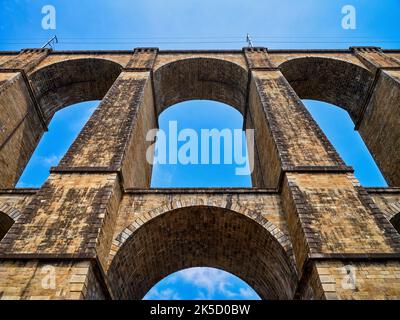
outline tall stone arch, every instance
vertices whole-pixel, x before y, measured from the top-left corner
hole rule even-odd
[[[263,299],[293,299],[297,286],[297,274],[290,250],[284,240],[283,234],[264,218],[256,215],[252,217],[224,208],[204,206],[188,206],[168,211],[153,217],[136,228],[137,222],[125,229],[117,238],[117,247],[107,273],[107,277],[114,297],[121,299],[141,299],[153,285],[169,274],[185,268],[204,266],[219,268],[235,274],[244,280],[255,289]],[[286,249],[282,244],[286,244]]]
[[[376,48],[365,50],[354,48],[355,53],[361,63],[356,63],[334,57],[312,56],[290,58],[279,65],[282,72],[301,99],[315,99],[333,104],[346,110],[355,124],[355,128],[359,132],[386,179],[390,185],[396,186],[400,183],[399,172],[400,155],[397,151],[400,146],[400,137],[396,127],[400,123],[396,112],[392,111],[399,108],[398,99],[400,92],[395,73],[396,66],[400,66],[398,60],[385,56]]]
[[[156,115],[158,115],[170,106],[180,102],[191,100],[211,100],[227,104],[239,111],[243,117],[244,121],[243,127],[246,129],[253,129],[256,131],[265,131],[265,128],[255,128],[259,123],[253,123],[248,119],[249,107],[249,73],[243,59],[238,61],[217,54],[213,55],[200,53],[196,56],[180,57],[173,59],[166,59],[166,61],[155,66],[153,76]],[[270,187],[269,182],[264,180],[260,159],[266,157],[264,153],[260,153],[259,148],[260,143],[256,138],[254,142],[254,157],[252,177],[252,183],[254,187]]]
[[[102,99],[117,77],[121,70],[121,65],[109,60],[93,57],[89,58],[71,59],[47,63],[41,67],[41,63],[49,52],[44,50],[23,51],[17,56],[0,67],[0,71],[7,75],[6,79],[0,83],[0,106],[4,125],[0,139],[0,169],[2,173],[0,180],[0,187],[14,187],[18,180],[53,116],[60,109],[79,102]],[[15,161],[8,161],[11,157]]]

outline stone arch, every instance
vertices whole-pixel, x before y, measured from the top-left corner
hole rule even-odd
[[[65,107],[76,103],[93,100],[101,100],[115,81],[122,69],[121,65],[112,61],[100,58],[82,58],[66,60],[47,65],[37,70],[29,75],[29,80],[35,93],[38,102],[42,109],[46,122],[49,123],[54,114],[59,110]]]
[[[267,231],[271,233],[284,249],[293,262],[295,263],[292,245],[288,236],[282,232],[282,231],[278,226],[271,222],[261,214],[248,208],[236,205],[232,205],[229,201],[204,203],[193,199],[192,201],[178,200],[173,200],[168,206],[166,205],[161,206],[149,211],[141,217],[137,218],[120,232],[114,239],[110,254],[109,263],[110,264],[113,258],[119,249],[132,234],[144,224],[156,217],[177,209],[196,207],[202,207],[219,208],[237,212],[253,220],[263,226]]]
[[[176,271],[186,268],[204,266],[222,269],[234,274],[248,283],[264,299],[290,299],[294,297],[298,279],[293,257],[290,241],[280,230],[261,215],[253,212],[240,213],[227,208],[204,205],[192,205],[173,209],[169,208],[160,208],[146,214],[144,219],[137,218],[132,224],[119,234],[114,242],[112,257],[107,273],[112,292],[115,298],[132,299],[140,299],[158,282],[166,276]]]
[[[382,210],[383,213],[386,218],[400,234],[400,201],[397,202],[393,202],[389,203],[387,208]]]
[[[333,58],[319,57],[309,57],[292,58],[284,62],[279,65],[281,71],[301,99],[307,99],[318,100],[336,105],[346,110],[350,115],[354,122],[356,122],[363,108],[367,98],[369,90],[374,80],[374,75],[367,69],[348,61]]]
[[[248,119],[249,110],[246,106],[248,102],[249,73],[246,67],[235,61],[216,56],[178,57],[180,58],[160,64],[154,69],[153,76],[153,81],[155,108],[157,117],[170,106],[183,102],[193,100],[209,100],[223,103],[237,110],[243,118],[243,122],[245,129],[253,129],[255,124]],[[255,141],[254,169],[251,175],[252,183],[252,187],[266,187],[263,180],[261,167],[257,147],[259,141]]]
[[[1,241],[12,226],[17,219],[21,216],[21,212],[18,210],[12,207],[7,204],[3,204],[1,205],[0,206],[0,241]]]
[[[212,100],[225,103],[235,108],[244,115],[247,95],[248,71],[241,66],[233,62],[221,59],[207,57],[198,57],[177,60],[163,65],[158,68],[154,71],[154,88],[157,113],[159,114],[168,107],[177,103],[192,100]]]

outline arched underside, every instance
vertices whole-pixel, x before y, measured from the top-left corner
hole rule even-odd
[[[189,100],[213,100],[225,103],[234,107],[243,115],[245,108],[248,76],[247,71],[237,64],[227,61],[210,58],[193,58],[191,59],[179,60],[168,64],[161,67],[154,72],[154,84],[157,110],[159,114],[168,107],[177,103]]]
[[[76,103],[93,100],[101,100],[117,78],[121,71],[121,66],[114,62],[104,59],[88,58],[86,59],[74,59],[55,63],[38,70],[29,76],[29,80],[36,94],[37,99],[43,111],[46,121],[49,122],[55,113],[62,108]]]
[[[4,212],[0,211],[0,241],[2,240],[8,231],[14,223],[14,220]]]
[[[356,121],[366,100],[369,88],[373,81],[373,75],[366,69],[354,64],[344,61],[330,58],[316,57],[307,57],[305,58],[296,58],[285,62],[280,65],[281,70],[284,75],[301,99],[307,99],[318,100],[336,105],[343,108],[348,111],[353,121]]]
[[[246,282],[264,299],[292,299],[297,285],[297,277],[293,262],[279,242],[274,238],[268,230],[259,223],[244,215],[227,209],[204,206],[197,206],[176,209],[163,214],[152,219],[136,230],[120,247],[110,265],[107,274],[111,289],[116,299],[141,299],[155,284],[168,275],[179,270],[194,267],[211,267],[221,269],[236,275]]]

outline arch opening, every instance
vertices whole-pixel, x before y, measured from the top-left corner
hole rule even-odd
[[[121,241],[106,273],[115,299],[142,299],[145,295],[155,284],[168,275],[179,270],[195,267],[205,266],[224,270],[233,274],[240,278],[250,285],[262,299],[292,299],[297,285],[297,276],[291,255],[266,228],[267,221],[260,216],[256,220],[228,209],[205,206],[192,206],[173,210],[162,214],[152,219],[131,233],[128,239]]]
[[[182,270],[169,275],[153,286],[143,299],[146,300],[232,300],[260,300],[260,298],[254,290],[244,281],[232,274],[219,269],[204,267],[196,267]]]
[[[33,152],[16,185],[17,188],[21,188],[40,187],[45,181],[49,175],[51,167],[56,166],[67,151],[98,105],[100,101],[89,101],[81,103],[75,104],[58,111],[51,120],[48,131],[44,133]]]
[[[374,81],[374,75],[367,69],[351,62],[334,58],[318,57],[302,57],[289,60],[280,65],[281,71],[297,94],[304,102],[314,118],[347,164],[353,166],[355,170],[355,174],[362,184],[366,186],[387,186],[386,180],[376,162],[376,158],[369,150],[367,137],[361,137],[354,129],[357,125],[367,101],[370,88]]]
[[[248,151],[245,131],[243,131],[243,116],[231,106],[218,102],[206,100],[193,100],[170,106],[159,115],[159,130],[155,146],[151,188],[182,187],[252,187],[250,162],[249,158],[253,153]]]
[[[94,102],[102,99],[120,74],[123,67],[116,62],[100,58],[77,58],[50,64],[36,70],[27,76],[43,114],[44,120],[49,127],[49,132],[43,133],[42,128],[35,130],[35,135],[19,154],[19,159],[15,177],[16,187],[40,187],[49,174],[50,167],[57,165],[60,160],[89,118],[98,102]],[[31,129],[28,125],[26,135],[32,135]],[[61,110],[67,107],[69,110]]]
[[[213,101],[215,105],[222,103],[234,108],[246,119],[249,112],[246,106],[248,98],[248,71],[238,63],[214,57],[194,57],[190,58],[184,58],[171,62],[163,64],[154,70],[153,79],[156,115],[161,121],[164,115],[163,111],[169,114],[169,107],[177,108],[177,104],[185,102],[189,105],[203,101],[201,105],[206,105]],[[206,170],[196,170],[195,176],[204,173],[202,182],[169,183],[171,179],[169,174],[163,185],[158,184],[153,177],[160,171],[154,166],[151,186],[168,187],[247,187],[255,186],[265,188],[260,169],[255,145],[258,143],[252,141],[251,137],[247,135],[243,144],[245,149],[246,144],[253,147],[247,149],[247,164],[245,169],[240,171],[240,175],[232,174],[222,176],[212,174],[219,167],[211,164]],[[219,119],[223,124],[238,116],[230,110],[223,119]],[[216,119],[215,109],[208,109],[208,123]],[[252,128],[250,121],[245,121],[246,130]],[[207,174],[209,178],[215,177],[214,181],[210,180],[206,181],[204,179]],[[228,130],[234,128],[226,126]],[[246,155],[246,149],[242,152]],[[209,128],[206,123],[205,129]],[[189,165],[187,169],[193,166]],[[160,120],[160,128],[162,124]]]
[[[303,100],[306,107],[346,164],[353,167],[355,175],[363,186],[376,187],[387,187],[388,185],[383,175],[359,133],[354,130],[354,123],[347,112],[341,108],[337,106],[319,101],[309,100]]]
[[[0,212],[0,241],[2,240],[8,231],[14,223],[14,219],[13,219],[8,215],[5,213],[1,211]]]

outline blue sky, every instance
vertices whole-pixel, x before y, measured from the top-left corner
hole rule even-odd
[[[234,275],[218,269],[203,267],[198,267],[183,270],[173,273],[154,286],[146,295],[143,299],[150,300],[186,300],[190,299],[211,300],[224,300],[228,299],[243,300],[258,300],[259,297],[255,291],[239,278]]]
[[[130,49],[140,46],[157,46],[162,49],[195,49],[228,48],[239,49],[247,44],[244,40],[247,32],[252,36],[254,45],[275,48],[347,48],[352,45],[373,45],[385,48],[400,48],[400,0],[364,0],[330,1],[310,0],[296,1],[280,0],[276,1],[198,0],[145,0],[141,1],[115,0],[82,1],[0,0],[0,50],[17,50],[28,47],[39,47],[56,33],[60,41],[56,46],[57,50],[78,49]],[[86,102],[61,110],[56,114],[19,183],[20,187],[34,186],[38,187],[47,179],[49,167],[57,164],[99,102]],[[385,182],[348,116],[343,110],[320,102],[305,101],[308,108],[346,162],[355,167],[357,176],[364,186],[385,186]],[[206,268],[183,270],[166,278],[148,293],[147,298],[211,298],[255,298],[255,293],[237,278],[223,271]],[[167,166],[155,166],[152,187],[215,186],[250,186],[249,177],[232,175],[232,166]],[[179,127],[197,129],[218,127],[241,128],[242,116],[232,108],[219,103],[204,101],[193,101],[171,107],[160,116],[160,128],[165,127],[169,120],[177,120]],[[357,25],[355,30],[344,30],[341,25],[343,6],[350,4],[356,8]],[[44,30],[41,26],[42,15],[41,10],[44,5],[53,5],[56,9],[56,30]],[[211,111],[214,117],[209,117]]]
[[[192,165],[170,164],[155,164],[153,170],[152,183],[152,187],[230,187],[234,186],[247,187],[251,187],[251,175],[235,175],[235,168],[244,166],[242,165],[236,165],[234,160],[232,164],[224,164],[223,151],[223,143],[221,143],[220,151],[221,155],[221,164],[198,164]],[[193,129],[199,134],[199,142],[201,142],[200,129],[214,129],[222,130],[226,128],[233,130],[238,129],[242,130],[243,126],[243,118],[240,112],[228,105],[222,103],[211,101],[202,101],[198,100],[180,103],[173,106],[164,111],[159,117],[159,123],[160,129],[164,130],[168,137],[169,131],[169,123],[173,121],[177,122],[178,131],[187,128]],[[177,144],[179,149],[186,141]],[[201,151],[197,158],[200,163]],[[241,154],[246,155],[246,147]],[[209,150],[211,156],[211,142]],[[247,146],[244,140],[243,147]],[[169,148],[167,139],[167,149]]]
[[[157,45],[161,48],[238,48],[243,47],[245,34],[249,33],[253,36],[254,44],[275,48],[311,47],[320,48],[346,48],[352,45],[373,44],[385,47],[398,47],[400,2],[396,0],[332,0],[328,1],[312,0],[248,0],[190,0],[137,0],[102,0],[92,1],[72,0],[68,1],[32,0],[1,0],[0,23],[0,35],[3,49],[18,49],[25,46],[39,46],[55,33],[61,39],[57,49],[128,49],[138,46],[146,46]],[[352,4],[357,10],[357,30],[345,30],[341,28],[342,6]],[[56,30],[42,30],[41,25],[42,16],[41,7],[49,4],[54,5],[57,13]]]

